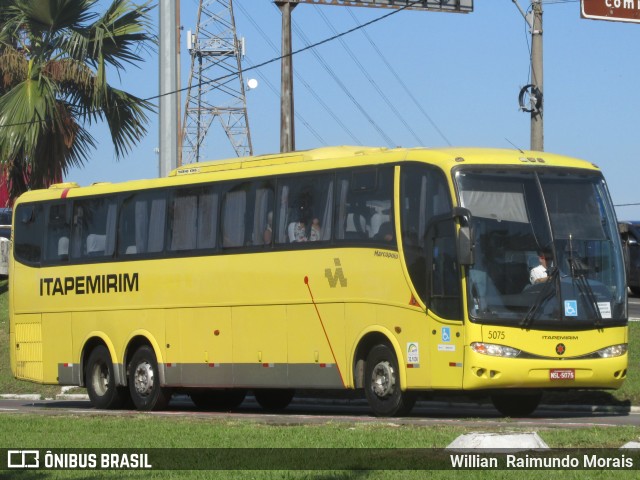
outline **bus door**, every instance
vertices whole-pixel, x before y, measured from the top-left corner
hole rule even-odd
[[[430,371],[431,385],[435,388],[461,388],[463,376],[464,335],[462,317],[462,303],[460,281],[460,270],[457,254],[454,219],[450,218],[436,220],[428,227],[426,236],[427,276],[427,310],[431,357]]]

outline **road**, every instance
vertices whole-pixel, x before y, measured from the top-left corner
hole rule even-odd
[[[283,413],[266,413],[260,409],[252,398],[248,398],[238,410],[233,412],[206,412],[197,410],[186,396],[172,401],[167,411],[147,413],[151,416],[197,417],[221,420],[246,421],[280,425],[320,424],[329,423],[379,423],[383,421],[390,424],[427,426],[447,424],[477,428],[494,427],[500,424],[511,427],[518,426],[528,428],[582,428],[592,426],[616,426],[625,425],[640,426],[640,408],[618,408],[607,412],[604,407],[599,411],[592,411],[584,408],[542,407],[531,417],[504,419],[492,406],[470,403],[418,402],[410,417],[382,419],[373,417],[365,403],[357,400],[343,401],[315,401],[308,399],[295,399]],[[53,400],[33,401],[1,399],[0,404],[0,414],[19,414],[93,416],[97,415],[112,416],[122,416],[141,415],[136,411],[106,411],[93,409],[88,401],[68,400]]]

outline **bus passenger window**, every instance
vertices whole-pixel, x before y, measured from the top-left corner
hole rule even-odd
[[[276,242],[282,244],[295,244],[330,240],[333,214],[333,176],[329,174],[322,174],[314,176],[293,177],[282,179],[279,183],[280,187],[278,194],[279,203],[278,216],[278,224]]]
[[[393,215],[393,167],[386,167],[376,168],[368,167],[363,169],[341,172],[338,176],[338,214],[336,220],[336,238],[346,242],[369,243],[373,242],[390,244],[395,241]]]
[[[213,190],[213,186],[204,188],[182,189],[177,191],[174,195],[171,206],[170,250],[175,251],[182,251],[198,249],[211,249],[216,247],[216,235],[218,208],[218,195]]]
[[[103,197],[84,200],[78,200],[74,202],[73,211],[72,233],[70,241],[71,257],[75,259],[85,257],[97,257],[112,256],[115,249],[117,203],[115,197]]]
[[[16,221],[13,234],[14,235],[15,253],[17,260],[27,263],[40,263],[42,254],[42,241],[44,230],[44,218],[42,205],[23,205],[18,206],[15,217]]]
[[[66,212],[67,212],[66,204],[54,204],[49,206],[46,239],[45,260],[54,262],[67,261],[69,257],[68,244],[69,246],[69,236],[70,230]]]
[[[119,218],[118,241],[118,255],[124,255],[155,253],[163,251],[165,234],[165,221],[167,200],[164,192],[155,193],[143,193],[135,194],[125,199],[122,205]]]
[[[251,186],[249,182],[245,182],[235,186],[224,194],[222,209],[222,248],[232,248],[243,247],[245,244],[245,234],[247,206],[247,193]]]

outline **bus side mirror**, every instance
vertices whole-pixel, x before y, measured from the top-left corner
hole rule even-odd
[[[458,232],[457,241],[457,247],[458,261],[460,265],[470,266],[474,264],[474,252],[473,233],[471,227],[471,221],[472,215],[469,209],[462,207],[455,207],[452,212],[453,217],[458,219],[461,225]]]
[[[457,244],[458,261],[460,265],[470,266],[474,264],[473,239],[470,226],[467,225],[461,226],[458,233]]]

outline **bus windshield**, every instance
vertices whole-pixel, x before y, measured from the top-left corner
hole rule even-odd
[[[461,206],[471,210],[474,241],[474,263],[467,271],[468,307],[471,320],[479,323],[517,325],[528,328],[591,328],[595,326],[619,325],[626,321],[626,286],[614,211],[602,176],[598,173],[588,173],[569,170],[561,172],[539,169],[526,171],[458,170],[456,177]]]

